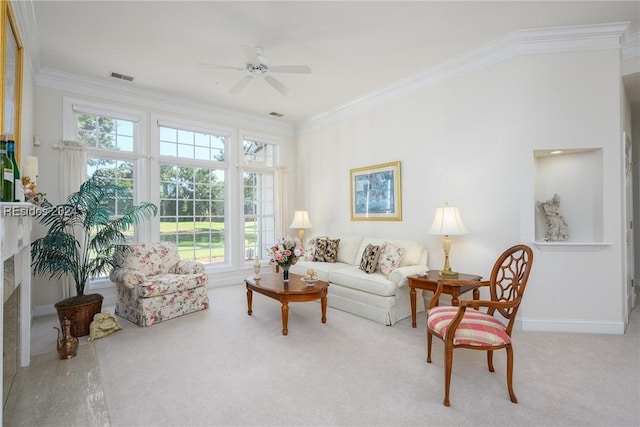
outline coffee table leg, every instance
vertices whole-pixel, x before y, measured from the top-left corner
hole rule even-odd
[[[282,321],[283,327],[282,332],[283,336],[288,334],[288,328],[287,330],[288,322],[288,310],[289,312],[288,302],[284,302],[283,301],[281,310],[282,312]]]
[[[411,313],[412,315],[412,327],[416,329],[416,289],[411,287],[410,292]]]
[[[326,323],[326,319],[327,301],[327,297],[325,294],[325,296],[321,298],[321,303],[322,319],[321,317],[322,323]]]
[[[248,311],[248,315],[252,315],[252,294],[253,292],[249,289],[247,289],[247,299]]]

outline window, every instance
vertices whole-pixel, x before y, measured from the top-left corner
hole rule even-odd
[[[80,110],[77,114],[77,136],[79,141],[87,145],[87,176],[91,178],[98,169],[108,178],[110,183],[130,189],[130,194],[125,198],[120,198],[109,201],[115,217],[121,215],[134,205],[134,196],[135,188],[134,184],[135,164],[133,156],[136,122],[103,115],[87,113]],[[135,241],[135,226],[125,233],[129,241]]]
[[[196,260],[204,263],[208,271],[228,271],[245,268],[256,258],[267,259],[270,246],[281,236],[283,225],[279,218],[279,173],[281,141],[270,136],[241,135],[236,128],[214,126],[205,122],[151,114],[155,126],[147,127],[149,113],[64,97],[63,139],[82,141],[87,147],[87,172],[89,177],[99,170],[107,175],[114,183],[132,189],[131,197],[112,201],[115,215],[120,215],[129,207],[142,201],[154,202],[158,207],[158,216],[137,226],[127,237],[132,241],[171,241],[177,243],[182,260]]]
[[[112,112],[105,110],[93,110],[89,107],[82,107],[74,105],[72,109],[74,119],[71,127],[74,131],[76,139],[87,146],[87,161],[86,172],[88,177],[93,176],[99,170],[111,183],[132,190],[125,196],[107,200],[113,212],[112,219],[122,215],[135,204],[136,182],[136,163],[138,156],[135,151],[137,140],[137,133],[138,121],[136,117],[120,117],[117,112]],[[134,226],[124,232],[128,242],[133,242],[137,241],[138,227]],[[102,278],[97,278],[89,287],[95,287],[94,283],[100,283]],[[106,278],[105,274],[102,279]]]
[[[133,177],[134,169],[134,163],[131,161],[117,160],[94,156],[88,157],[88,176],[91,177],[99,169],[103,175],[108,178],[109,183],[129,189],[130,193],[129,197],[123,198],[123,197],[110,201],[115,216],[120,216],[134,205],[133,195],[134,189],[134,181]]]
[[[123,120],[115,118],[85,113],[79,113],[77,117],[78,137],[79,141],[86,143],[88,147],[99,149],[132,152],[134,151],[134,132],[135,122],[128,120]]]
[[[175,126],[161,123],[159,127],[159,147],[161,158],[159,168],[160,198],[160,239],[164,241],[174,241],[178,246],[181,259],[199,261],[204,263],[219,264],[228,262],[227,225],[226,215],[227,173],[227,166],[224,162],[228,136],[211,131],[181,129]]]
[[[226,137],[224,136],[184,130],[160,126],[160,155],[177,157],[189,159],[198,159],[207,160],[224,161]]]
[[[278,145],[274,143],[254,138],[244,137],[243,142],[243,160],[244,166],[242,175],[243,183],[244,250],[245,262],[256,258],[265,259],[269,256],[268,250],[277,239],[276,234],[276,207],[275,203],[276,185],[276,172],[274,167],[276,160]]]

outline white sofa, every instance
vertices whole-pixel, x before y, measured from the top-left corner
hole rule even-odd
[[[289,269],[291,273],[305,275],[308,269],[316,270],[319,279],[329,283],[328,306],[335,308],[373,320],[386,325],[391,325],[411,315],[411,310],[407,277],[427,270],[427,261],[428,253],[421,243],[415,241],[347,235],[329,236],[330,239],[340,239],[336,262],[320,262],[301,259]],[[386,242],[404,250],[398,266],[387,276],[379,271],[368,273],[359,268],[363,253],[369,244],[380,246]],[[424,311],[424,304],[422,298],[417,298],[417,311]]]

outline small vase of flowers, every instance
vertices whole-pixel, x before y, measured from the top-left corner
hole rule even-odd
[[[282,268],[283,272],[283,279],[286,283],[288,280],[288,275],[290,266],[296,263],[299,257],[300,257],[304,254],[304,250],[301,244],[297,240],[287,236],[280,239],[270,248],[271,259],[269,264],[274,264]]]

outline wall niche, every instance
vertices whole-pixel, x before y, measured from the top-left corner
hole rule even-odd
[[[557,149],[534,150],[535,188],[534,192],[535,226],[535,243],[540,247],[550,247],[554,245],[564,247],[575,246],[604,245],[603,199],[603,152],[601,148],[567,149]],[[556,193],[560,198],[560,208],[559,212],[564,218],[568,227],[568,236],[567,240],[545,241],[545,234],[547,229],[545,216],[537,206],[537,202],[545,202],[553,198]]]

